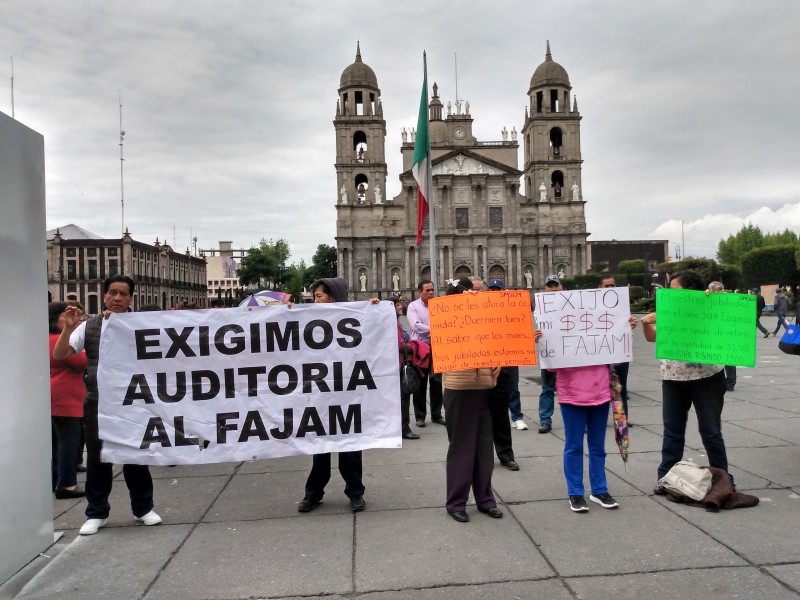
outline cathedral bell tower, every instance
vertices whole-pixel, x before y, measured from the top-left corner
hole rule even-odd
[[[375,219],[382,219],[379,215],[386,203],[386,189],[387,167],[385,159],[385,145],[386,127],[377,79],[373,70],[361,60],[360,44],[357,44],[355,61],[342,71],[334,122],[336,137],[336,158],[337,186],[336,190],[338,269],[339,275],[346,279],[351,293],[375,288],[379,284],[385,285],[376,271],[375,256],[357,257],[350,238],[358,237],[358,233],[370,228]]]
[[[541,273],[559,273],[570,277],[586,271],[586,230],[581,175],[580,118],[576,100],[571,97],[571,86],[566,70],[553,60],[548,40],[545,59],[536,69],[531,79],[528,93],[529,101],[525,111],[525,121],[522,131],[524,142],[524,177],[526,202],[537,205],[539,242]]]

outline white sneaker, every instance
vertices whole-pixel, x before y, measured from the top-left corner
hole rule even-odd
[[[134,520],[142,523],[147,526],[157,525],[162,523],[162,519],[155,511],[151,510],[150,512],[141,517],[134,516]]]
[[[108,519],[88,519],[81,527],[79,531],[79,535],[92,535],[98,532],[99,529],[106,525]]]
[[[522,420],[521,419],[514,422],[516,429],[521,430],[527,430],[528,428],[527,424]]]

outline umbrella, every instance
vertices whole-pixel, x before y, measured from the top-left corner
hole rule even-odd
[[[624,406],[622,400],[622,389],[617,375],[612,366],[609,367],[610,377],[610,387],[612,402],[611,400],[614,423],[614,430],[615,440],[618,446],[619,452],[627,470],[627,463],[629,451],[629,441],[627,421],[627,417],[624,411]]]
[[[239,304],[240,307],[249,306],[267,306],[279,304],[287,304],[292,296],[287,293],[279,291],[270,291],[266,290],[258,292],[247,297]]]

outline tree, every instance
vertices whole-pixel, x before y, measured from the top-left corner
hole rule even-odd
[[[609,261],[599,261],[591,264],[588,273],[600,273],[607,272],[609,265]]]
[[[719,280],[721,271],[719,266],[713,259],[699,258],[686,258],[674,264],[675,268],[673,275],[686,270],[695,271],[706,284],[715,280]]]
[[[312,265],[307,268],[304,282],[306,286],[318,279],[337,276],[337,251],[335,247],[324,244],[319,244],[315,253],[312,259]]]
[[[726,240],[720,240],[717,253],[717,260],[724,264],[739,264],[743,254],[764,245],[764,235],[760,227],[748,223],[742,227],[742,229],[734,235],[730,235]]]
[[[645,259],[634,259],[630,260],[624,260],[619,262],[617,272],[629,275],[639,275],[645,273],[647,270],[647,263]]]
[[[288,243],[282,238],[275,241],[262,239],[257,247],[252,247],[240,263],[240,267],[236,272],[242,286],[254,285],[260,289],[278,289],[287,272],[286,262],[291,254]]]
[[[787,244],[778,246],[770,246],[749,251],[741,257],[743,280],[748,287],[757,287],[763,284],[772,283],[786,285],[797,284],[800,280],[800,275],[795,256],[799,249],[798,245]]]
[[[293,264],[288,267],[283,281],[284,291],[290,293],[294,302],[302,302],[302,294],[305,283],[305,279],[307,268],[304,261],[302,259],[299,264]]]

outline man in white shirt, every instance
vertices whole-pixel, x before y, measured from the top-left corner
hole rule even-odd
[[[82,535],[92,535],[106,525],[110,510],[108,499],[112,488],[113,474],[113,465],[101,461],[102,442],[99,438],[98,423],[98,403],[97,374],[100,339],[108,318],[113,313],[127,313],[132,301],[135,284],[131,278],[123,275],[113,275],[104,281],[104,303],[107,309],[101,314],[83,322],[79,309],[69,306],[64,313],[65,323],[59,338],[54,347],[53,358],[62,360],[85,349],[88,360],[86,380],[87,394],[84,406],[85,438],[87,451],[86,492],[87,505],[86,512],[87,520],[78,532]],[[159,525],[163,520],[153,509],[153,484],[149,469],[146,465],[127,465],[123,466],[123,474],[130,493],[131,507],[135,520],[146,525]]]
[[[445,426],[445,420],[442,415],[442,385],[440,376],[434,376],[431,371],[424,373],[419,389],[413,393],[413,403],[417,427],[425,427],[426,409],[426,391],[430,386],[430,398],[431,422]],[[422,280],[418,286],[419,298],[409,303],[407,310],[407,317],[409,322],[411,339],[431,344],[430,333],[430,321],[428,307],[428,301],[435,296],[435,288],[430,280]]]

